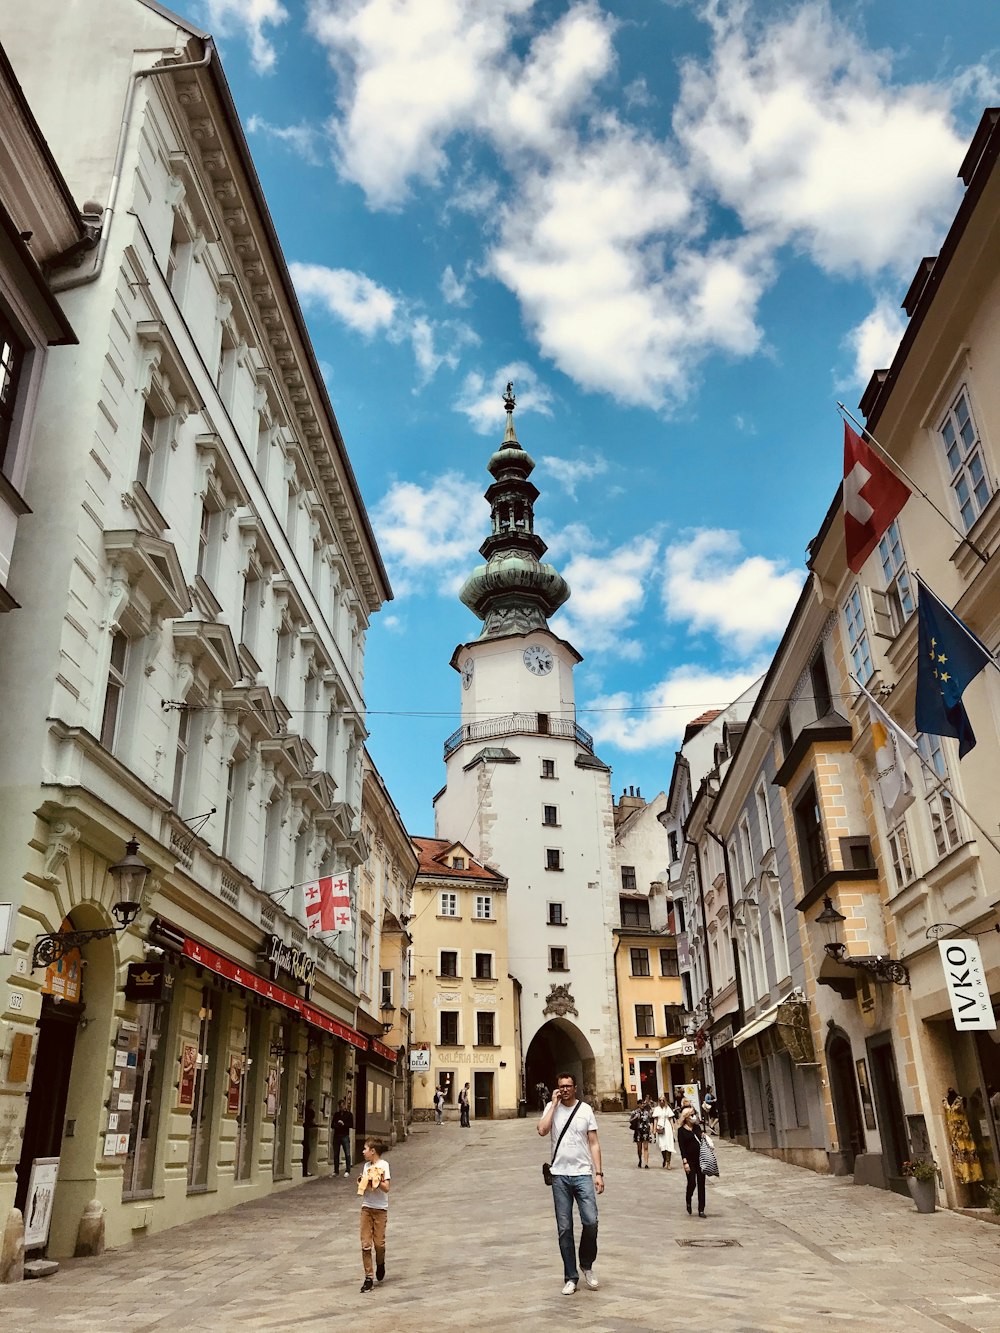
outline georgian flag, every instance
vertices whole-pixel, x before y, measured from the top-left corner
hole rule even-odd
[[[304,910],[306,930],[308,936],[332,933],[351,929],[351,921],[349,882],[346,876],[324,877],[303,886]]]
[[[908,488],[845,421],[843,503],[847,565],[858,574],[886,530],[902,509],[911,493]]]

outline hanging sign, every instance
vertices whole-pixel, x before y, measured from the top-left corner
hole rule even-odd
[[[163,1001],[169,997],[167,993],[168,983],[164,961],[161,959],[129,964],[125,986],[125,999],[142,1003]]]
[[[411,1071],[430,1071],[430,1051],[427,1045],[410,1048],[409,1059],[409,1066]]]
[[[958,1031],[975,1030],[993,1030],[997,1028],[997,1020],[995,1016],[978,943],[973,939],[950,939],[938,941],[955,1026]]]

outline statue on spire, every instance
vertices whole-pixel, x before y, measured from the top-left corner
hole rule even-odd
[[[516,401],[513,389],[513,381],[507,381],[506,390],[503,398],[505,409],[508,413],[512,413],[515,409]]]

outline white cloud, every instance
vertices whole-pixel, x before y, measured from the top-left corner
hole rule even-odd
[[[571,498],[576,498],[577,487],[579,483],[607,473],[609,464],[603,457],[567,459],[551,455],[542,455],[538,461]]]
[[[630,752],[660,748],[676,749],[679,745],[686,725],[701,713],[711,708],[724,708],[742,694],[766,669],[766,662],[760,662],[726,674],[690,664],[679,666],[651,688],[638,694],[620,692],[595,698],[580,709],[581,722],[593,735],[597,744],[608,743]]]
[[[447,303],[460,305],[464,304],[468,288],[468,281],[459,279],[449,263],[443,272],[440,284],[442,295]]]
[[[552,416],[552,394],[548,387],[539,380],[534,370],[524,362],[512,362],[498,368],[489,377],[478,371],[467,374],[454,408],[466,416],[477,433],[485,435],[496,433],[502,436],[504,428],[503,390],[508,381],[513,381],[519,421],[526,412],[535,412],[548,417]]]
[[[458,365],[458,349],[479,340],[472,330],[458,321],[435,323],[417,311],[409,301],[390,292],[365,274],[343,269],[333,269],[322,265],[293,262],[289,267],[298,294],[305,306],[322,309],[368,339],[380,333],[394,344],[410,342],[418,368],[420,385],[427,384],[443,363],[453,368]],[[442,350],[439,344],[445,338],[449,344]]]
[[[699,178],[724,204],[736,210],[745,229],[767,235],[775,245],[794,240],[826,270],[873,272],[923,252],[954,212],[959,188],[953,178],[965,148],[953,125],[948,87],[928,85],[894,86],[888,55],[865,48],[848,25],[833,16],[826,2],[805,3],[765,24],[753,25],[748,4],[715,2],[705,7],[714,42],[708,62],[687,59],[682,66],[682,86],[673,124]]]
[[[457,582],[473,569],[474,555],[487,530],[489,520],[481,485],[455,472],[445,473],[423,484],[396,480],[372,511],[373,525],[397,598],[416,592],[434,591],[453,597]]]
[[[405,618],[393,613],[381,615],[379,622],[384,630],[394,634],[400,634],[404,632],[406,628],[406,623]]]
[[[553,631],[571,641],[581,651],[614,651],[619,658],[635,659],[642,655],[642,644],[626,637],[643,606],[659,547],[657,537],[644,534],[608,553],[577,548],[560,567],[571,589],[571,598],[552,621]],[[570,529],[572,542],[590,545],[589,536],[584,529]],[[566,545],[565,531],[553,545],[560,547]]]
[[[243,30],[250,44],[252,62],[259,73],[269,72],[273,67],[277,58],[274,47],[265,35],[264,28],[268,25],[276,26],[288,20],[288,11],[279,0],[205,0],[209,26],[223,35],[234,30]]]
[[[391,328],[397,316],[398,302],[392,294],[364,274],[343,269],[334,269],[318,264],[292,262],[289,267],[298,294],[305,304],[321,306],[352,329],[368,337]]]
[[[897,302],[884,295],[880,295],[871,313],[846,335],[845,344],[854,356],[852,383],[862,388],[866,386],[874,370],[889,368],[905,328],[906,323]]]
[[[341,174],[361,186],[371,207],[400,207],[414,183],[449,186],[443,206],[479,215],[487,245],[483,271],[512,291],[541,353],[578,384],[632,404],[668,411],[685,401],[709,355],[750,356],[764,343],[757,312],[785,246],[795,245],[826,270],[876,272],[925,251],[949,217],[958,197],[953,175],[964,149],[953,125],[952,103],[987,81],[985,64],[938,85],[894,85],[888,56],[868,50],[824,0],[808,0],[791,9],[760,6],[761,21],[742,0],[705,0],[701,14],[709,29],[709,52],[684,62],[672,138],[662,139],[621,119],[601,85],[615,74],[617,18],[592,0],[574,0],[553,20],[529,0],[421,0],[309,0],[310,25],[337,74],[337,109],[328,126]],[[441,285],[447,301],[461,301],[467,279],[448,269]],[[624,89],[624,106],[641,113],[649,93],[639,81]],[[483,408],[460,406],[486,430]],[[491,175],[484,174],[482,149],[497,159]]]
[[[687,622],[695,631],[707,631],[744,653],[766,640],[775,638],[784,630],[805,579],[802,572],[784,569],[781,563],[759,556],[745,556],[737,533],[717,528],[696,531],[685,540],[667,546],[664,558],[663,596],[668,619]]]
[[[340,114],[330,122],[342,174],[362,187],[373,206],[396,207],[406,196],[410,178],[434,182],[447,164],[443,145],[455,130],[476,122],[496,93],[496,79],[509,39],[512,21],[532,8],[533,0],[495,0],[487,7],[473,0],[422,0],[418,5],[394,0],[308,0],[309,27],[325,49],[338,78]]]
[[[303,122],[298,125],[276,126],[257,114],[250,116],[246,123],[246,128],[249,134],[262,134],[288,146],[306,161],[315,166],[320,160],[317,150],[317,132],[315,128]]]

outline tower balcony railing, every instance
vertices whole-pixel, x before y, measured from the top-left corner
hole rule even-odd
[[[446,739],[444,746],[445,760],[464,743],[502,738],[517,735],[547,735],[575,740],[585,749],[593,754],[593,737],[573,720],[554,717],[548,714],[531,712],[516,712],[461,726]]]

